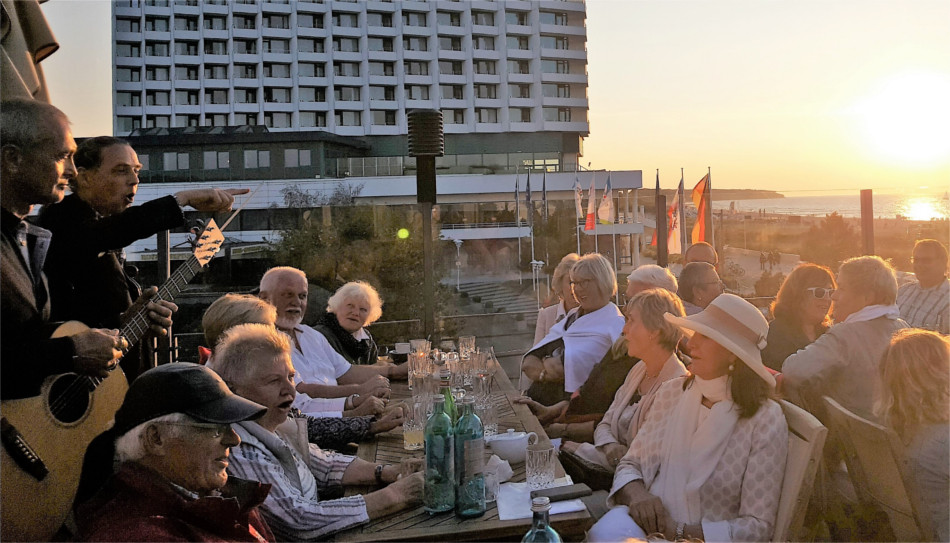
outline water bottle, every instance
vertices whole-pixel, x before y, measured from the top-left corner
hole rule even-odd
[[[549,497],[538,497],[532,499],[532,506],[533,518],[532,527],[522,540],[522,543],[561,543],[562,540],[558,533],[549,525],[549,512],[551,508]]]
[[[436,395],[433,401],[433,412],[427,421],[425,428],[424,440],[425,446],[425,475],[423,497],[423,505],[426,512],[432,514],[450,511],[454,508],[455,500],[454,445],[454,431],[452,423],[448,415],[444,411],[445,400],[442,396]]]
[[[453,394],[451,384],[451,369],[443,367],[440,371],[439,376],[440,380],[439,393],[444,399],[444,412],[450,418],[452,426],[458,421],[458,413]]]
[[[455,513],[462,518],[472,518],[482,516],[486,510],[484,471],[484,434],[482,424],[475,412],[475,399],[468,395],[461,400],[460,416],[455,428],[455,444],[456,490]]]

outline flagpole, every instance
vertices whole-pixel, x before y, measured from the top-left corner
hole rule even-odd
[[[680,234],[681,250],[683,251],[684,259],[685,261],[685,252],[688,247],[686,240],[685,204],[684,184],[684,169],[681,167],[681,182],[679,188],[679,204],[677,212],[679,213]]]
[[[518,260],[516,266],[516,270],[519,277],[519,284],[523,284],[523,280],[520,266],[522,258],[522,246],[520,231],[520,196],[519,192],[520,186],[520,170],[516,165],[516,182],[515,193],[516,211],[515,215],[516,229],[516,235],[518,243]]]
[[[619,270],[618,267],[617,253],[616,234],[616,227],[617,223],[616,216],[620,214],[618,212],[612,219],[612,235],[613,253],[613,257],[615,273]],[[618,306],[620,302],[619,295],[619,289],[615,296],[615,302]],[[609,171],[608,173],[608,180],[609,178]]]
[[[595,240],[595,253],[599,253],[599,248],[597,232],[597,226],[598,220],[595,214],[593,233]],[[594,196],[596,196],[596,189],[595,182],[596,174],[592,171],[592,185],[594,188]]]
[[[706,206],[705,227],[709,237],[709,242],[714,248],[716,247],[713,226],[711,190],[711,167],[708,167],[707,182],[705,189],[706,193]]]

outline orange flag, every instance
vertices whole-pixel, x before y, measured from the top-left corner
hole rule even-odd
[[[708,205],[706,199],[705,194],[708,181],[708,173],[697,184],[692,191],[691,196],[693,202],[698,208],[697,220],[692,230],[691,237],[691,242],[694,244],[701,241],[707,241],[707,235],[705,226],[707,209]]]

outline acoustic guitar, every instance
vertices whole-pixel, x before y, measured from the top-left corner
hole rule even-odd
[[[68,515],[77,490],[85,452],[92,439],[110,427],[128,388],[126,377],[118,366],[105,378],[67,373],[48,377],[42,385],[40,396],[0,402],[0,508],[0,538],[4,541],[50,541]],[[213,257],[221,246],[225,238],[212,219],[196,241],[194,253],[159,289],[155,299],[172,300],[181,290]],[[137,343],[148,330],[147,308],[143,306],[130,317],[122,327],[121,334],[130,345]],[[89,328],[78,321],[68,321],[55,330],[53,338],[74,335]]]

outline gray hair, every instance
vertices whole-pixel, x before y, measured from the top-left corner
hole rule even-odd
[[[652,264],[642,265],[631,272],[628,276],[628,283],[638,282],[649,285],[656,288],[661,288],[673,293],[677,292],[678,286],[676,278],[669,269]]]
[[[880,257],[874,255],[850,258],[842,263],[839,269],[839,285],[842,277],[846,276],[850,287],[854,288],[858,292],[867,293],[871,300],[871,305],[893,305],[896,301],[898,286],[894,268]]]
[[[231,389],[244,384],[251,372],[253,365],[259,361],[261,356],[269,356],[273,358],[285,354],[290,357],[291,348],[290,337],[272,326],[261,324],[243,324],[228,329],[220,339],[216,348],[214,355],[207,365],[219,375]]]
[[[134,427],[118,438],[115,443],[114,461],[118,463],[136,461],[144,458],[146,453],[144,445],[145,433],[148,427],[157,423],[167,422],[178,423],[191,421],[192,419],[183,413],[176,412],[151,419]],[[184,429],[180,426],[171,426],[168,432],[170,436],[181,435]]]
[[[572,266],[570,274],[572,281],[579,274],[587,274],[593,279],[593,283],[601,294],[609,298],[613,296],[617,293],[617,287],[616,274],[610,262],[602,255],[598,253],[589,253],[584,255]]]
[[[679,282],[679,287],[677,293],[682,300],[694,304],[695,288],[701,284],[704,277],[710,270],[715,272],[715,268],[712,264],[702,261],[697,261],[685,265],[680,275]]]
[[[680,318],[685,315],[684,307],[680,299],[676,294],[662,288],[654,288],[639,292],[628,301],[623,311],[625,316],[629,319],[629,312],[636,309],[645,328],[652,332],[659,332],[658,343],[672,352],[684,334],[683,330],[678,326],[671,323],[665,319],[664,314],[669,313]]]
[[[299,269],[288,266],[278,266],[270,269],[263,275],[259,284],[259,290],[262,292],[269,291],[273,284],[279,277],[287,274],[292,275],[296,275],[302,278],[306,283],[307,277],[306,273]]]
[[[68,126],[69,121],[65,113],[50,104],[38,100],[26,99],[11,99],[0,102],[0,144],[5,145],[14,145],[24,149],[42,144],[45,138],[49,137],[50,133],[40,128],[49,120],[57,120]]]
[[[367,303],[370,307],[369,315],[366,321],[367,325],[376,321],[382,316],[382,304],[383,302],[375,288],[363,281],[353,281],[345,284],[341,287],[328,299],[327,306],[327,311],[335,313],[343,306],[347,299],[356,299]]]

